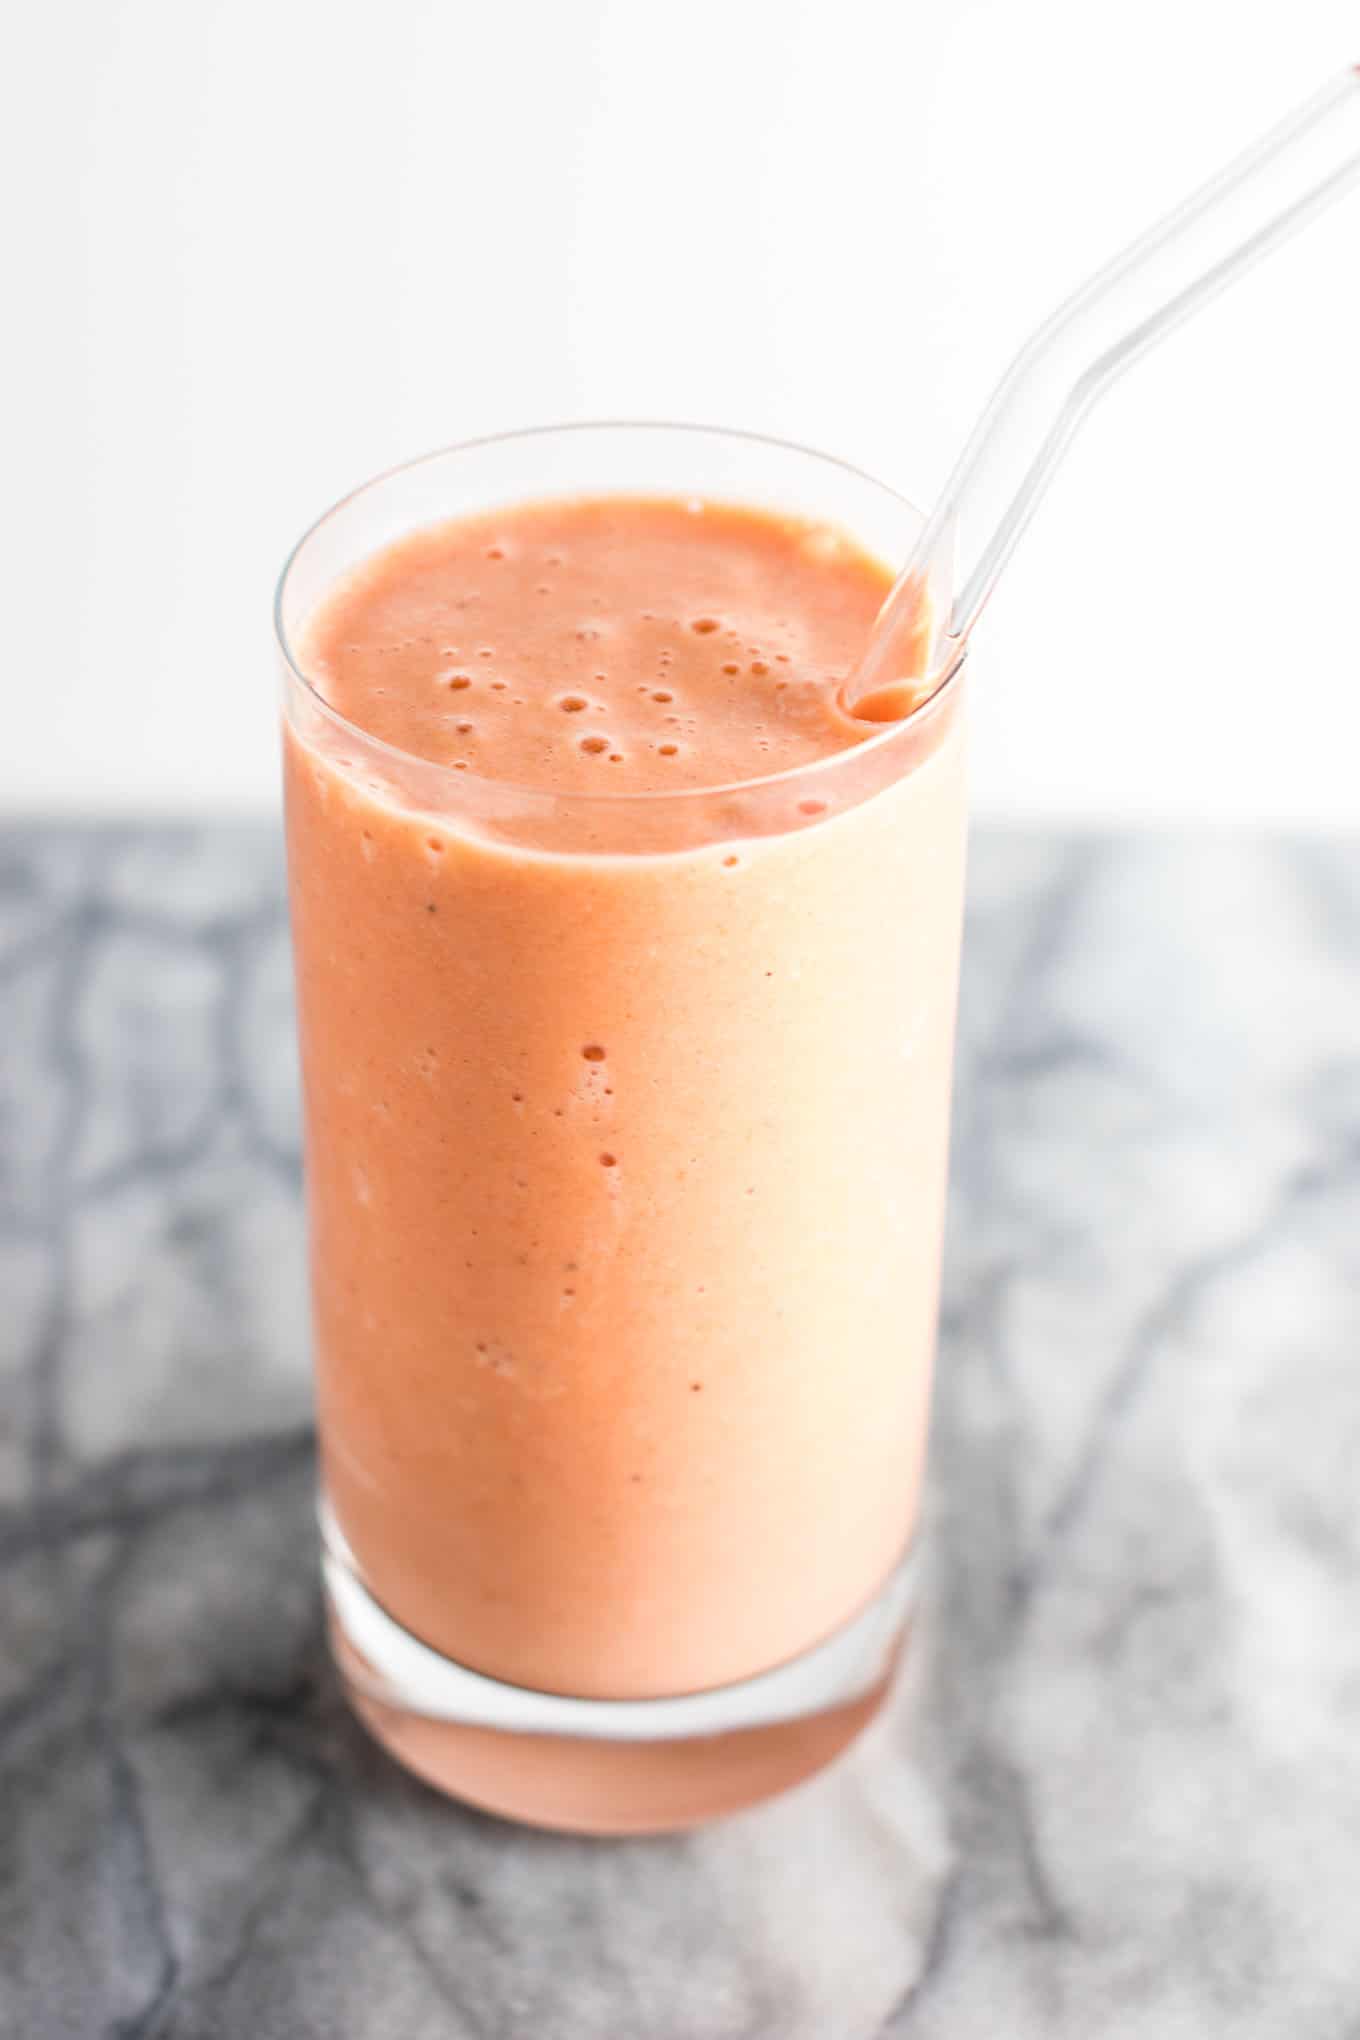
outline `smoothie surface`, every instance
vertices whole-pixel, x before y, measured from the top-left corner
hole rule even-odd
[[[421,529],[371,558],[334,591],[311,624],[302,648],[304,665],[319,692],[344,718],[407,753],[503,782],[567,793],[632,793],[719,786],[794,769],[852,746],[873,730],[840,714],[836,692],[865,643],[892,577],[836,529],[768,512],[690,501],[606,496],[523,505]]]

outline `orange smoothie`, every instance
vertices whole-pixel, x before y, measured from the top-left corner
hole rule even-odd
[[[364,1585],[389,1616],[436,1652],[495,1680],[542,1693],[632,1701],[722,1687],[807,1653],[872,1601],[904,1556],[916,1525],[936,1317],[963,871],[963,735],[957,681],[900,731],[849,720],[836,700],[888,587],[888,572],[838,532],[787,516],[693,501],[619,496],[533,503],[428,526],[363,559],[317,602],[296,653],[318,700],[293,706],[285,744],[288,841],[300,1019],[320,1431],[326,1495]],[[477,1790],[475,1731],[441,1724],[449,1761],[374,1708],[368,1713],[403,1755],[453,1789],[534,1815],[508,1788]]]

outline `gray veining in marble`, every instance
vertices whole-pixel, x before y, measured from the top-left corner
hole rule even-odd
[[[0,2033],[254,2040],[1076,2040],[1357,2040],[1360,2002],[1360,843],[983,836],[974,859],[934,1475],[932,1600],[908,1683],[889,1715],[842,1766],[782,1802],[688,1839],[599,1844],[522,1833],[441,1802],[373,1749],[339,1704],[319,1626],[287,967],[275,841],[266,830],[49,830],[0,837]]]

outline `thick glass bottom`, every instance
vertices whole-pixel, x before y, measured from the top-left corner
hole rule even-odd
[[[537,1826],[600,1835],[674,1830],[700,1824],[782,1792],[826,1766],[850,1744],[874,1716],[888,1689],[914,1605],[916,1565],[910,1552],[875,1599],[830,1638],[797,1658],[738,1684],[670,1698],[612,1701],[534,1692],[487,1678],[436,1653],[387,1615],[365,1586],[333,1517],[322,1503],[323,1558],[333,1651],[351,1703],[359,1717],[399,1761],[438,1789],[507,1818]]]

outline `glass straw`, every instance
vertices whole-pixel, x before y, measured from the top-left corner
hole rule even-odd
[[[1020,350],[985,408],[898,582],[884,602],[860,665],[845,686],[845,705],[859,718],[896,721],[927,697],[956,664],[966,639],[1081,421],[1098,398],[1151,347],[1360,180],[1360,66],[1354,66],[1292,114],[1105,266],[1055,311]]]

